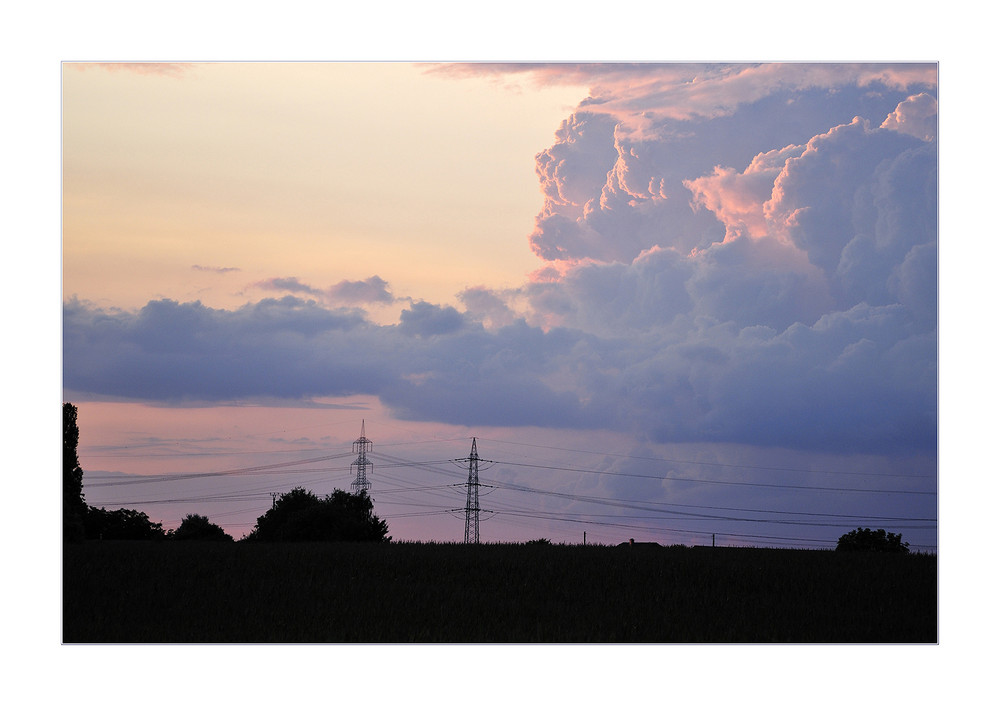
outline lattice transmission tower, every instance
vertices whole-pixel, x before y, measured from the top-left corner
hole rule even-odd
[[[480,539],[479,524],[480,507],[479,502],[479,465],[480,459],[477,451],[476,438],[473,436],[471,451],[468,458],[469,472],[467,486],[467,499],[465,511],[465,534],[464,539],[465,543],[473,543],[478,544]]]
[[[361,436],[353,443],[352,451],[357,454],[357,458],[351,465],[352,471],[356,469],[355,479],[350,486],[355,494],[366,492],[370,489],[371,483],[367,477],[368,472],[373,469],[373,465],[368,459],[368,455],[372,450],[372,441],[365,436],[365,424],[363,419],[362,425]]]

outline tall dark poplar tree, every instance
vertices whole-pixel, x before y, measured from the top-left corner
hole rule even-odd
[[[79,430],[77,422],[77,407],[69,403],[63,403],[63,532],[64,540],[73,541],[83,541],[85,534],[84,521],[87,511],[87,507],[83,492],[83,471],[80,465],[77,450],[79,439]]]

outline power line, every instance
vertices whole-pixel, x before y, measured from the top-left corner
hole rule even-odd
[[[810,526],[845,526],[868,516],[848,515],[841,518],[852,522],[829,523],[809,522],[801,520],[754,518],[738,517],[686,512],[657,506],[676,506],[673,504],[648,501],[644,502],[623,500],[618,500],[534,489],[521,486],[498,484],[498,487],[523,492],[534,493],[577,501],[650,512],[678,516],[684,519],[743,522],[753,522]],[[936,524],[936,520],[923,520],[907,518],[898,519],[909,522],[924,521]],[[769,511],[757,510],[743,510],[741,511],[763,513]],[[910,526],[915,529],[932,529],[932,527],[921,527]],[[808,516],[811,513],[790,513]],[[820,516],[819,512],[813,515]]]
[[[273,470],[343,458],[353,454],[347,453],[342,453],[320,457],[287,462],[219,471],[179,474],[162,474],[124,480],[89,483],[89,488],[162,482],[234,475],[248,475]],[[309,472],[318,469],[306,469],[302,472]]]
[[[890,493],[924,495],[936,495],[936,491],[846,488],[840,487],[806,486],[760,483],[737,481],[727,481],[704,479],[683,478],[631,473],[615,471],[606,471],[558,466],[542,465],[512,462],[499,462],[506,465],[540,469],[566,471],[623,477],[632,477],[650,479],[654,480],[741,486],[822,491],[871,493]]]
[[[898,474],[892,473],[871,473],[852,471],[830,471],[779,466],[771,466],[703,461],[641,456],[610,452],[568,448],[504,440],[480,438],[491,442],[552,450],[644,461],[651,461],[661,463],[672,463],[684,465],[696,465],[731,468],[814,474],[851,475],[878,477],[933,478],[936,476],[928,475]]]
[[[723,506],[689,504],[681,503],[656,503],[665,506],[681,508],[718,510],[736,512],[747,512],[814,517],[823,517],[852,520],[903,521],[936,522],[935,518],[915,518],[888,516],[856,515],[812,512],[758,509]],[[586,496],[560,494],[571,499],[591,499]],[[509,489],[515,489],[515,486],[505,486],[499,483],[497,487]],[[516,488],[516,489],[528,491],[535,490],[524,486]],[[423,464],[398,464],[403,465],[427,466]],[[440,489],[452,486],[435,486]],[[718,518],[719,516],[710,515],[705,517]],[[481,484],[480,487],[495,487]],[[508,462],[494,462],[502,465]],[[547,491],[534,491],[542,493]],[[802,487],[808,489],[812,488]]]

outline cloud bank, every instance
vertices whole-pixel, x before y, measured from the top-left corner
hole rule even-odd
[[[354,394],[375,394],[400,417],[471,425],[615,429],[658,442],[722,442],[830,451],[880,452],[937,450],[937,202],[936,67],[932,65],[655,65],[443,66],[433,70],[448,78],[489,75],[511,80],[590,82],[592,95],[556,129],[553,144],[535,157],[543,206],[526,241],[542,265],[521,286],[503,291],[473,286],[458,294],[463,308],[407,300],[396,325],[375,325],[362,307],[395,302],[389,283],[377,276],[317,288],[287,276],[254,283],[257,288],[286,294],[229,311],[169,300],[151,301],[139,311],[110,310],[71,298],[64,306],[65,389],[155,401],[224,400],[267,396],[299,399]]]

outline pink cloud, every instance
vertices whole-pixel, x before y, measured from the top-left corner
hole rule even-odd
[[[430,66],[429,72],[455,78],[488,77],[510,82],[525,80],[535,86],[558,85],[587,85],[591,95],[578,107],[589,112],[610,114],[636,138],[652,136],[655,122],[667,118],[682,120],[719,117],[730,114],[738,107],[781,91],[791,91],[852,85],[864,87],[879,83],[897,91],[917,86],[937,87],[937,65],[931,64],[772,63],[766,64],[691,64],[669,63],[609,64],[495,64],[447,64]]]
[[[727,167],[717,166],[712,174],[682,182],[693,194],[692,205],[697,208],[707,208],[726,226],[726,242],[746,234],[754,238],[762,238],[768,235],[780,235],[773,228],[765,212],[765,205],[771,198],[776,179],[781,173],[788,159],[799,156],[804,150],[803,146],[790,145],[784,148],[758,154],[743,172]]]
[[[92,68],[99,68],[111,72],[129,72],[147,75],[154,75],[169,76],[179,78],[190,70],[195,65],[191,63],[136,62],[117,62],[113,63],[99,62],[76,62],[67,64],[80,71]]]
[[[635,206],[638,201],[664,199],[668,198],[663,171],[649,159],[648,151],[642,142],[624,142],[616,131],[614,146],[618,154],[618,159],[607,175],[607,180],[601,198],[602,207],[608,207],[615,196],[620,196]]]
[[[609,170],[613,169],[616,158],[616,151],[612,141],[615,125],[601,116],[575,113],[563,122],[557,131],[555,144],[536,155],[536,170],[545,199],[543,213],[550,214],[558,211],[566,215],[578,216],[587,202],[600,192],[601,186],[607,182]]]

